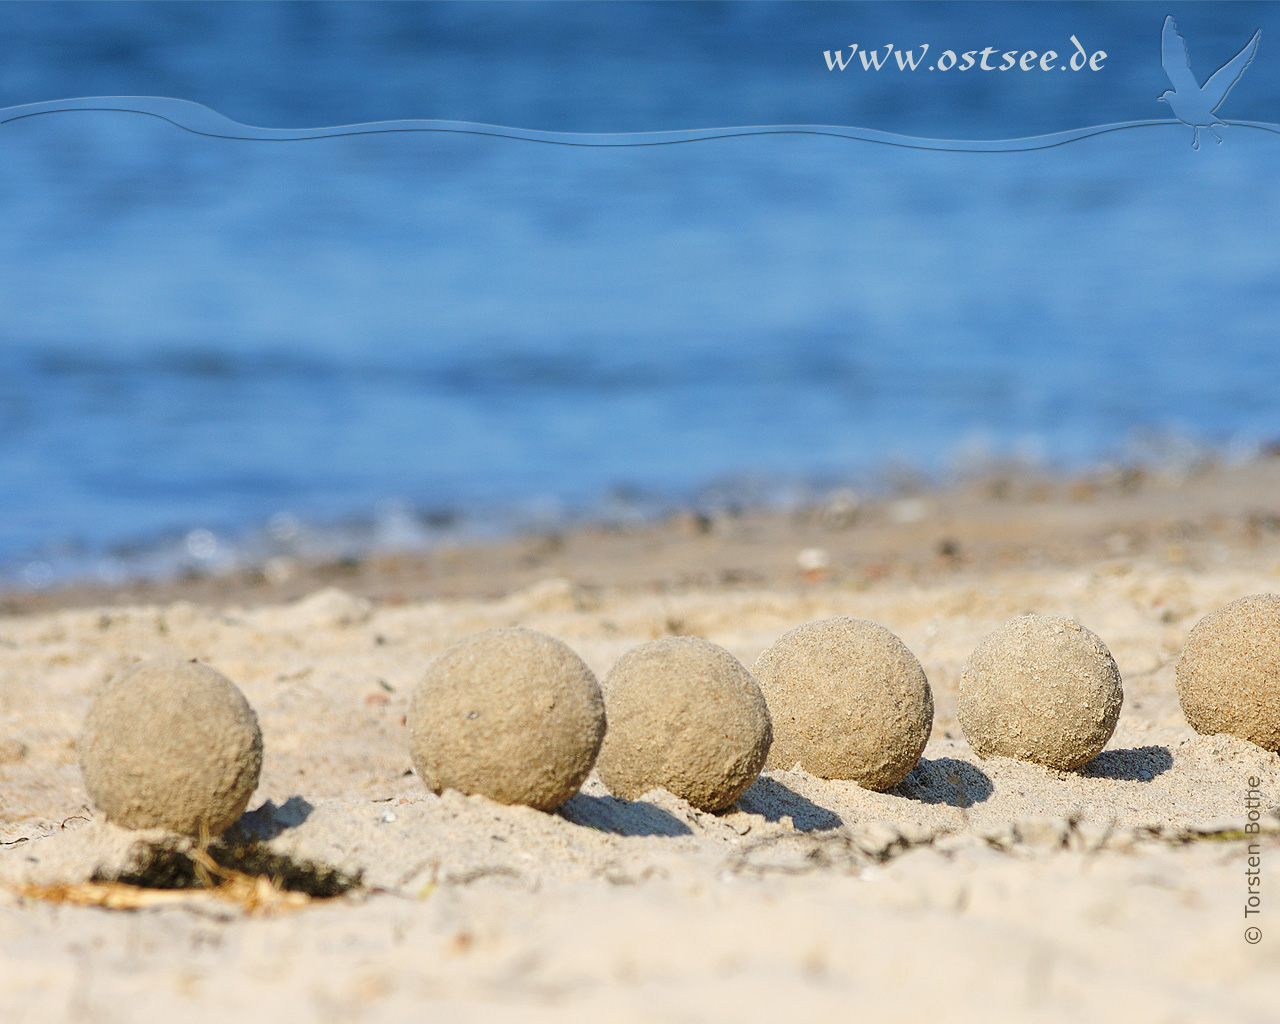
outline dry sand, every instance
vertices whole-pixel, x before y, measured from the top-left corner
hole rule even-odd
[[[288,602],[253,581],[190,581],[205,600],[137,604],[138,592],[13,595],[0,632],[0,1018],[7,1022],[202,1020],[376,1021],[473,1020],[743,1021],[781,1018],[895,1021],[1277,1021],[1280,1013],[1280,820],[1280,758],[1242,740],[1194,734],[1178,709],[1173,665],[1199,616],[1245,594],[1280,590],[1280,465],[1274,461],[1188,480],[1030,484],[905,498],[870,507],[856,523],[812,513],[568,535],[536,565],[524,560],[533,539],[455,553],[451,576],[443,554],[354,570],[347,587]],[[703,636],[748,663],[789,628],[836,614],[873,619],[899,635],[923,663],[937,700],[934,728],[920,767],[887,794],[782,770],[768,770],[727,814],[709,816],[660,791],[633,802],[612,799],[595,778],[555,815],[425,789],[410,771],[403,717],[427,659],[462,637],[492,626],[524,625],[566,640],[600,677],[632,645],[674,632]],[[200,657],[236,681],[260,716],[265,753],[260,787],[237,829],[282,852],[365,873],[363,890],[286,913],[256,915],[205,900],[125,913],[20,897],[20,884],[85,880],[98,865],[118,863],[132,839],[88,812],[73,743],[94,688],[139,658]],[[1125,708],[1107,750],[1077,773],[973,755],[955,721],[957,686],[964,661],[984,634],[1025,611],[1075,618],[1101,635],[1124,676]],[[1252,777],[1262,810],[1260,914],[1246,919],[1249,853],[1242,829]],[[796,570],[797,550],[819,545],[832,554],[829,573]],[[298,580],[316,584],[323,567],[300,567]]]

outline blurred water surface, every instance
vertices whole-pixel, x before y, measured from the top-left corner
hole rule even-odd
[[[462,135],[371,135],[284,144],[203,139],[137,114],[66,113],[0,125],[0,578],[37,585],[67,575],[161,572],[314,541],[345,548],[416,545],[451,532],[691,501],[768,500],[905,464],[934,474],[977,452],[1069,466],[1125,456],[1142,432],[1242,450],[1280,434],[1278,136],[1236,127],[1195,153],[1183,125],[1137,129],[1031,154],[934,154],[812,136],[755,137],[646,149],[577,149]],[[1202,81],[1262,26],[1260,52],[1220,112],[1228,118],[1280,121],[1280,10],[1262,5],[950,5],[24,4],[0,5],[0,105],[80,95],[173,95],[249,123],[290,128],[422,116],[571,131],[635,131],[762,123],[838,123],[933,137],[1002,138],[1165,115],[1158,35],[1164,13],[1175,13]],[[1105,72],[1031,75],[827,72],[821,51],[852,43],[1068,50],[1070,34],[1109,54]]]

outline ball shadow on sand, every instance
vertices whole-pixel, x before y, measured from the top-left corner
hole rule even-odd
[[[579,792],[555,812],[572,823],[617,835],[630,837],[657,836],[674,837],[692,835],[690,827],[665,810],[644,801],[628,801],[609,796],[597,796]]]
[[[297,827],[306,821],[315,808],[302,796],[293,796],[277,807],[270,799],[256,809],[241,816],[230,831],[247,840],[270,841],[289,829]]]
[[[1120,781],[1148,781],[1172,768],[1174,761],[1167,746],[1154,745],[1128,749],[1104,751],[1078,770],[1085,777],[1110,779]]]
[[[760,815],[775,823],[785,816],[790,816],[796,830],[802,832],[818,831],[836,828],[843,824],[843,819],[831,810],[820,806],[774,779],[761,775],[737,803],[738,808],[747,813]]]
[[[953,758],[941,758],[933,760],[922,759],[907,777],[888,793],[930,804],[944,804],[964,809],[986,800],[995,792],[990,778],[975,765]]]

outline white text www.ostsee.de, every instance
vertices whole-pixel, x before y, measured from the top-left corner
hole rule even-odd
[[[1074,34],[1069,37],[1071,48],[1061,56],[1057,51],[1010,50],[1002,52],[991,46],[959,53],[951,49],[942,50],[933,61],[926,63],[931,44],[923,43],[917,48],[903,50],[890,43],[870,49],[855,43],[836,51],[824,51],[823,56],[829,71],[843,71],[847,68],[869,71],[892,69],[903,71],[934,70],[1026,71],[1081,70],[1101,71],[1108,54],[1101,49],[1089,54]]]

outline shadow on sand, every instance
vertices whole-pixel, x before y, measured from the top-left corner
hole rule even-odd
[[[289,829],[302,825],[315,808],[302,796],[293,796],[277,807],[270,799],[256,809],[241,816],[233,828],[244,838],[251,840],[270,841]]]
[[[819,831],[838,827],[844,823],[840,816],[802,796],[775,779],[761,776],[737,802],[738,808],[747,813],[760,815],[772,822],[777,822],[784,816],[790,816],[796,830],[802,832]]]
[[[692,830],[683,822],[662,808],[643,801],[628,801],[609,796],[599,796],[579,793],[557,810],[557,814],[575,824],[622,836],[684,836],[692,834]]]
[[[1084,777],[1101,778],[1123,781],[1148,781],[1172,768],[1173,759],[1167,746],[1145,746],[1136,748],[1104,751],[1078,770]]]
[[[963,809],[987,800],[994,791],[990,778],[973,764],[953,758],[941,758],[933,760],[923,759],[901,783],[887,792],[928,804],[945,804]]]

